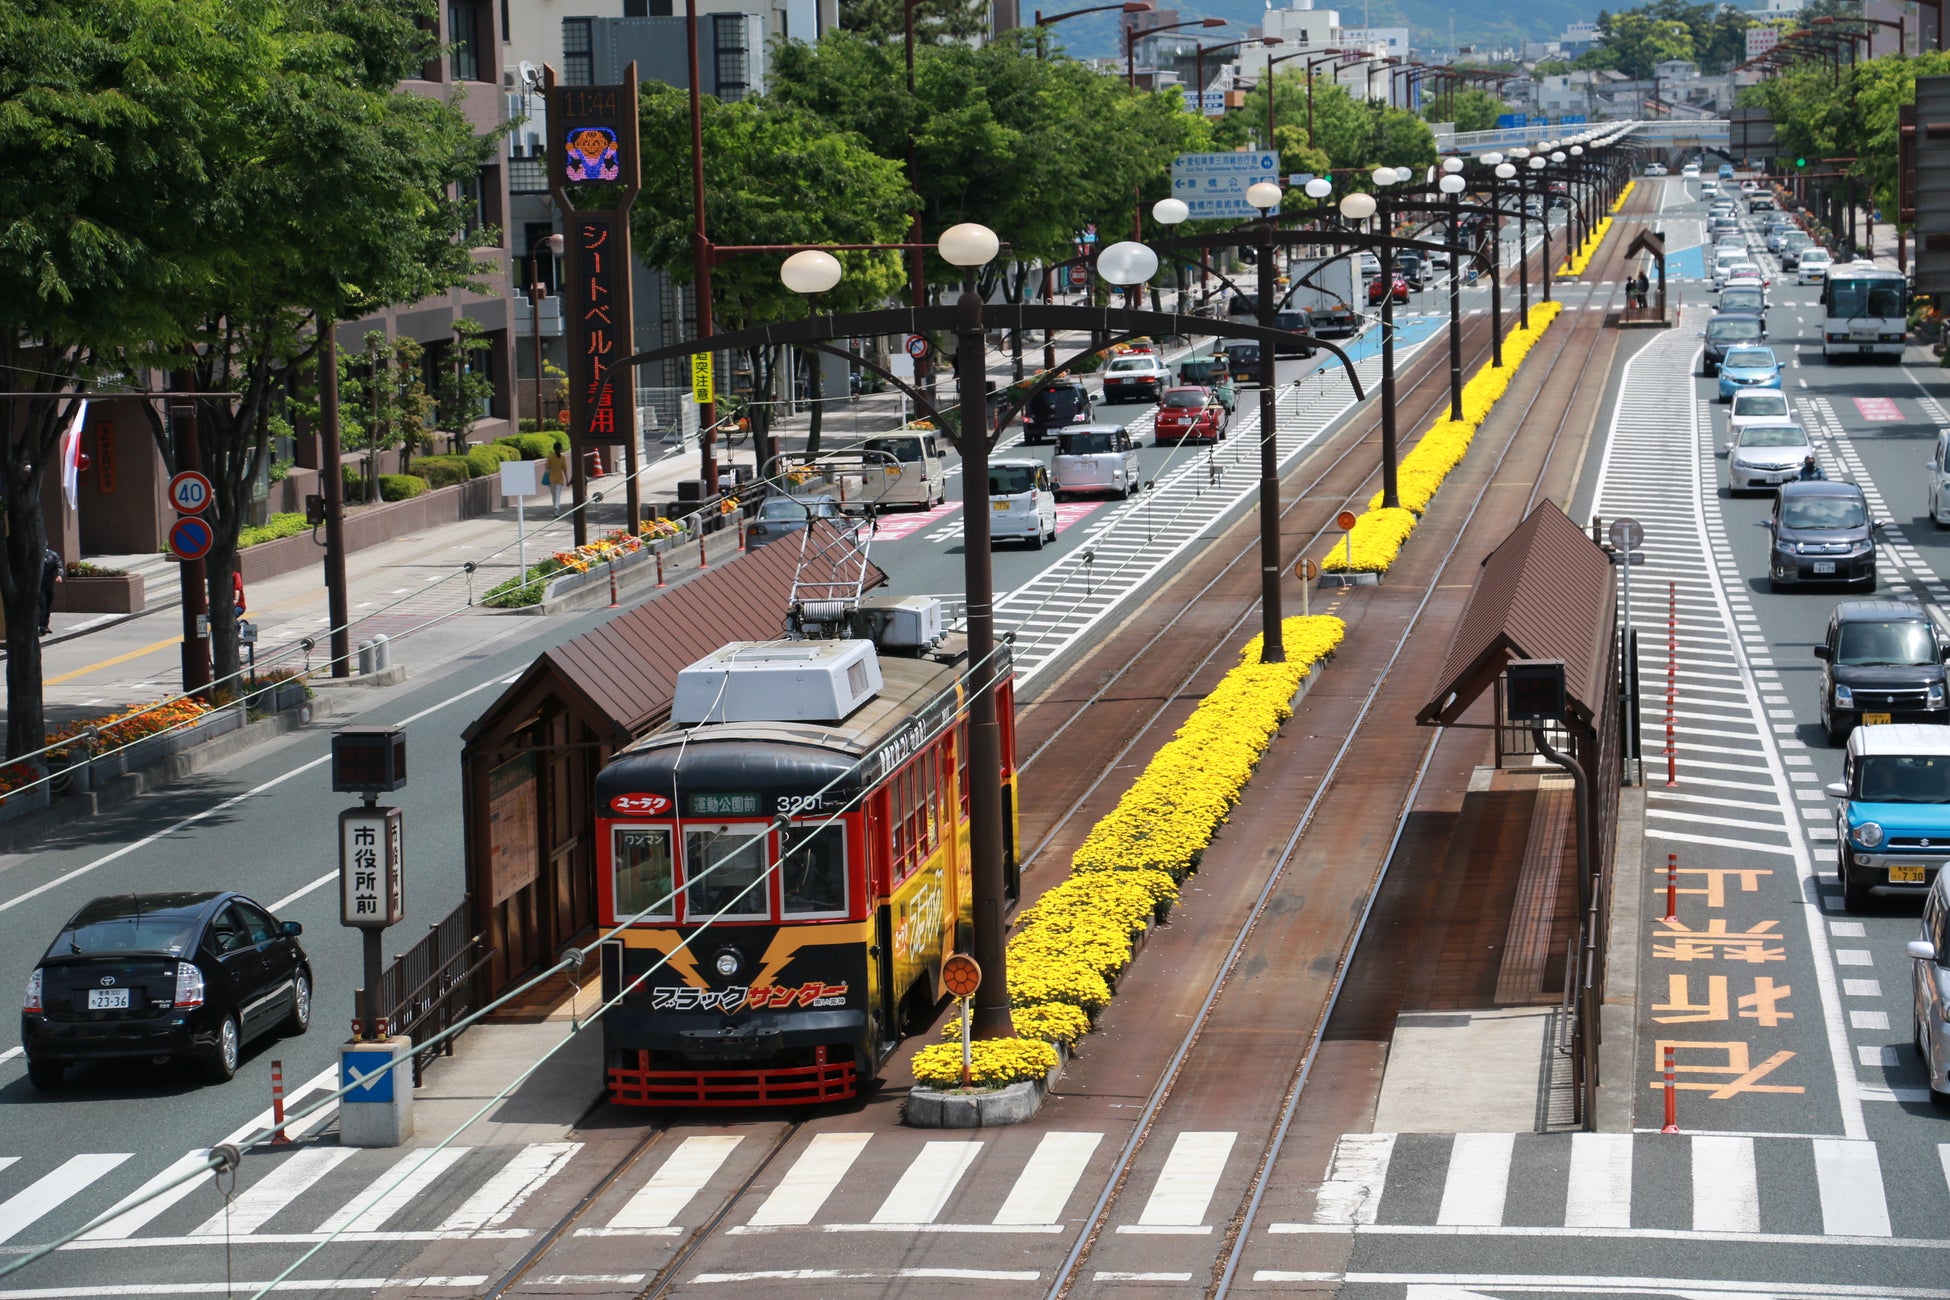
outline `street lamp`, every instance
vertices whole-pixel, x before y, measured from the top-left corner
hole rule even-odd
[[[780,270],[781,280],[789,290],[810,297],[830,291],[842,278],[843,268],[838,259],[822,249],[804,249],[789,256],[783,263]]]
[[[1045,16],[1039,9],[1035,13],[1034,25],[1037,29],[1038,58],[1047,59],[1047,44],[1042,30],[1055,23],[1076,17],[1100,12],[1119,11],[1127,14],[1149,12],[1156,8],[1152,0],[1124,0],[1123,3],[1100,4]]]
[[[1396,447],[1397,439],[1393,317],[1394,253],[1390,213],[1382,198],[1386,188],[1403,178],[1397,169],[1383,166],[1375,169],[1371,176],[1376,193],[1354,192],[1344,195],[1338,204],[1342,217],[1359,222],[1374,218],[1384,238],[1380,241],[1378,282],[1381,286],[1381,345],[1382,379],[1381,404],[1382,426],[1382,508],[1399,508]]]
[[[1248,38],[1208,47],[1195,43],[1195,83],[1194,90],[1195,104],[1194,113],[1204,117],[1204,59],[1207,54],[1215,54],[1249,45],[1275,46],[1283,43],[1283,38],[1272,36],[1259,38]],[[1269,139],[1266,146],[1269,150],[1274,147]]]
[[[1461,158],[1451,157],[1444,160],[1437,187],[1449,200],[1450,283],[1449,288],[1450,325],[1449,333],[1451,384],[1451,419],[1459,421],[1463,418],[1461,399],[1460,286],[1462,252],[1460,236],[1460,195],[1466,187],[1466,181],[1460,173],[1463,166]]]
[[[1228,25],[1229,20],[1213,17],[1201,19],[1192,19],[1157,25],[1140,30],[1133,26],[1126,29],[1127,85],[1135,90],[1135,73],[1134,50],[1136,41],[1145,37],[1171,30],[1189,27],[1216,28]],[[910,4],[920,0],[908,0]]]
[[[542,431],[544,426],[543,393],[544,360],[542,339],[539,328],[539,303],[548,293],[540,279],[537,264],[538,255],[546,249],[552,257],[560,255],[564,247],[564,236],[560,233],[554,233],[536,243],[531,249],[528,259],[535,396],[535,415],[537,431]]]

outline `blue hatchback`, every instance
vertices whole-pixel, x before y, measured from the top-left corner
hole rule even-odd
[[[1719,398],[1723,401],[1730,401],[1734,393],[1749,388],[1782,388],[1781,364],[1770,347],[1735,347],[1728,351],[1720,367],[1718,379]]]

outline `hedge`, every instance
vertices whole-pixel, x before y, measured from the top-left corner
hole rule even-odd
[[[501,438],[498,442],[516,448],[523,459],[533,460],[546,459],[552,450],[567,450],[567,438],[564,434],[524,433]]]
[[[416,457],[412,463],[412,472],[425,479],[431,487],[438,488],[450,486],[467,481],[476,475],[472,466],[466,458],[454,454]]]
[[[412,499],[424,494],[429,488],[428,480],[418,475],[408,474],[383,474],[379,478],[381,497],[383,501],[398,501]]]
[[[240,529],[237,546],[240,550],[257,544],[300,534],[310,530],[304,513],[280,512],[271,515],[267,524],[263,526],[246,526]]]

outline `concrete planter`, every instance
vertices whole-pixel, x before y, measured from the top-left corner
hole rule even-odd
[[[903,1120],[910,1127],[959,1129],[997,1127],[1025,1122],[1035,1116],[1070,1059],[1069,1048],[1056,1043],[1057,1064],[1044,1079],[1012,1084],[999,1089],[937,1090],[917,1085],[909,1092]]]
[[[0,797],[0,823],[23,817],[47,808],[51,800],[51,791],[48,783],[42,782],[30,788],[8,793]]]
[[[126,614],[142,612],[145,607],[143,578],[133,575],[99,576],[74,574],[56,585],[53,608],[57,612]]]

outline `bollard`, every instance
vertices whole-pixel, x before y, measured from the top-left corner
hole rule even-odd
[[[737,522],[738,540],[737,550],[741,553],[747,551],[746,522],[741,512]]]
[[[655,554],[656,568],[656,586],[663,589],[666,585],[664,570],[664,557],[663,552],[660,548]]]
[[[610,597],[609,608],[618,608],[619,606],[615,559],[613,555],[608,558],[607,563]]]
[[[706,536],[701,527],[698,540],[699,556],[699,568],[707,568],[709,563],[706,548]]]
[[[271,1067],[273,1120],[275,1131],[271,1140],[274,1145],[289,1144],[291,1140],[284,1129],[284,1090],[281,1060],[272,1060]]]
[[[1676,853],[1668,853],[1667,914],[1663,919],[1669,923],[1677,923],[1676,904],[1677,891],[1676,886]]]
[[[1675,1070],[1675,1048],[1671,1045],[1665,1045],[1664,1052],[1664,1125],[1660,1131],[1664,1133],[1675,1134],[1680,1132],[1677,1122]]]

